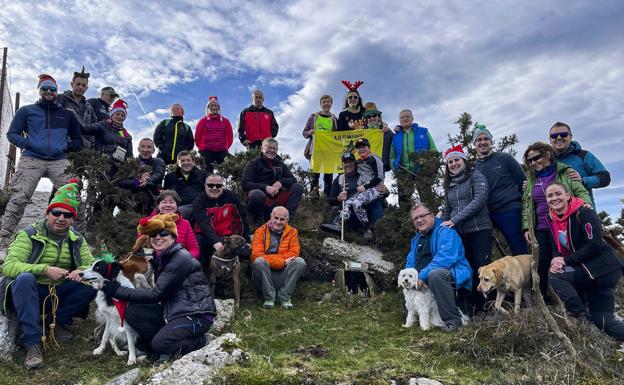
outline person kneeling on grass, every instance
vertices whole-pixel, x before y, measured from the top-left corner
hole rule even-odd
[[[305,261],[299,256],[300,248],[298,237],[298,230],[288,225],[289,213],[285,207],[277,206],[271,212],[270,220],[255,231],[252,242],[252,253],[251,257],[252,267],[252,283],[257,290],[261,291],[264,299],[263,308],[273,308],[277,297],[285,309],[293,309],[291,297],[301,276],[304,272],[306,267]]]
[[[153,264],[155,275],[155,288],[135,288],[121,287],[118,282],[105,281],[102,290],[108,298],[115,298],[129,301],[124,320],[139,334],[138,348],[149,353],[151,358],[163,361],[176,354],[183,355],[204,347],[206,343],[205,333],[209,331],[217,312],[215,303],[211,295],[211,288],[199,262],[181,245],[176,243],[177,231],[176,221],[179,215],[173,214],[160,214],[148,219],[144,218],[138,226],[138,231],[142,234],[148,235],[154,252]]]

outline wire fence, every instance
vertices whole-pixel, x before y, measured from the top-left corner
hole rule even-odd
[[[1,116],[0,125],[0,188],[5,188],[5,178],[9,164],[9,149],[10,143],[9,143],[6,135],[14,115],[14,110],[11,95],[10,86],[8,81],[4,81],[4,89],[0,90],[3,94],[3,100],[2,107],[0,112]]]

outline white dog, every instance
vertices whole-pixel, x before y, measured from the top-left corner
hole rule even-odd
[[[400,271],[398,277],[398,286],[403,288],[403,292],[405,300],[405,306],[407,310],[407,316],[406,321],[403,327],[411,327],[418,317],[420,328],[424,330],[429,330],[431,326],[443,327],[444,323],[440,317],[436,301],[430,289],[426,286],[419,288],[417,287],[418,275],[418,271],[413,268],[408,268]]]
[[[441,319],[436,301],[432,292],[427,286],[417,287],[418,277],[418,271],[413,268],[408,268],[400,271],[398,277],[398,286],[403,288],[403,292],[405,300],[405,306],[407,310],[407,316],[406,321],[403,327],[411,327],[418,318],[421,329],[425,330],[429,330],[431,326],[438,327],[444,326],[444,322]],[[467,325],[470,319],[458,308],[460,315],[462,325]]]
[[[98,292],[96,298],[96,302],[97,308],[95,313],[97,324],[106,324],[100,345],[93,352],[94,355],[101,355],[106,347],[106,342],[110,343],[111,347],[118,356],[128,355],[127,365],[134,365],[137,360],[137,351],[135,346],[138,334],[131,326],[124,322],[122,327],[120,314],[114,303],[106,298],[105,294],[99,289],[105,280],[116,281],[122,286],[134,288],[133,284],[123,274],[121,267],[118,262],[109,263],[103,260],[98,260],[88,269],[79,274],[82,280],[90,283]],[[127,343],[128,351],[120,350],[117,344],[118,341],[123,343]]]

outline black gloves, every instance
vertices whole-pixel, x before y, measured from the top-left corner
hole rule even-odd
[[[114,281],[105,281],[101,289],[104,294],[105,294],[106,298],[106,299],[110,301],[115,295],[120,285],[118,282]]]

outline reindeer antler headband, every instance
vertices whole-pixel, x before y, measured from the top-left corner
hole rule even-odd
[[[342,84],[346,86],[349,90],[350,91],[356,91],[360,85],[362,85],[364,82],[360,80],[358,80],[353,83],[347,80],[341,80]]]

